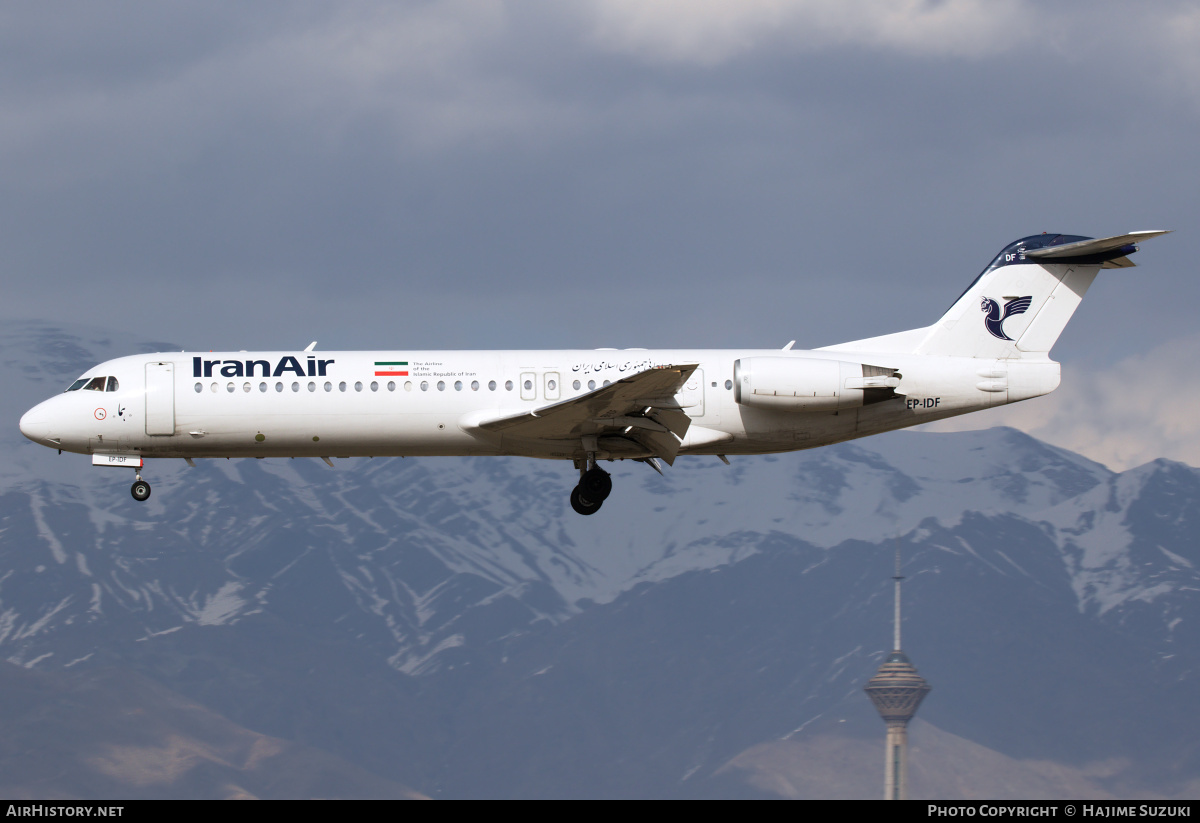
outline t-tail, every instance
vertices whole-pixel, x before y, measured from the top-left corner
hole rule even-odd
[[[1008,245],[998,254],[935,325],[927,327],[829,348],[883,351],[993,359],[1045,358],[1072,316],[1101,268],[1126,268],[1136,265],[1128,257],[1138,250],[1137,243],[1168,232],[1155,230],[1134,232],[1100,239],[1049,233],[1025,237]]]

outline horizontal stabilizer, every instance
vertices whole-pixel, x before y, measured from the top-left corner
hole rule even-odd
[[[1170,232],[1162,230],[1147,230],[1104,238],[1083,240],[1066,244],[1029,250],[1025,252],[1025,257],[1048,262],[1066,262],[1094,256],[1101,257],[1115,251],[1126,249],[1121,255],[1113,255],[1113,257],[1123,256],[1134,251],[1126,247]],[[1098,259],[1093,262],[1102,262]]]

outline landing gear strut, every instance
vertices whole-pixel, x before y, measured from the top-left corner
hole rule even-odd
[[[581,474],[579,483],[572,491],[570,495],[570,502],[573,510],[582,515],[590,515],[599,510],[602,504],[612,491],[612,478],[607,472],[595,465],[594,457],[590,455],[586,464],[591,468],[580,467]]]
[[[142,479],[139,472],[136,476],[135,482],[131,485],[131,494],[135,500],[142,502],[146,501],[151,495],[151,488],[150,484]]]

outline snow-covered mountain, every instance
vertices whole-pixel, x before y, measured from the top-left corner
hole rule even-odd
[[[793,455],[742,459],[682,458],[662,478],[639,464],[613,464],[615,493],[600,514],[582,519],[568,509],[572,467],[517,459],[338,460],[333,471],[318,460],[208,461],[148,466],[155,496],[139,505],[127,493],[131,476],[24,442],[15,425],[21,412],[100,360],[136,351],[178,348],[90,330],[24,322],[0,332],[0,407],[9,423],[0,432],[0,651],[9,661],[44,672],[112,664],[135,668],[259,732],[324,748],[419,791],[454,795],[662,795],[733,791],[726,762],[764,741],[802,737],[838,716],[856,734],[882,733],[860,689],[889,643],[891,556],[898,544],[907,576],[905,646],[935,688],[921,715],[941,728],[1010,757],[1051,759],[1075,765],[1126,758],[1103,778],[1118,786],[1178,785],[1200,774],[1189,700],[1197,677],[1200,557],[1195,540],[1200,471],[1164,459],[1121,474],[1010,429],[950,434],[899,433]]]

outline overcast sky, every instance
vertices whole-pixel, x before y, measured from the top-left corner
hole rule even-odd
[[[195,349],[366,348],[514,348],[821,345],[929,324],[1008,241],[1042,231],[1100,236],[1142,229],[1177,230],[1142,247],[1135,270],[1104,272],[1053,353],[1065,366],[1060,393],[969,426],[1007,422],[1121,468],[1162,454],[1200,464],[1192,372],[1200,354],[1196,258],[1200,119],[1200,7],[1193,2],[1022,2],[1018,0],[589,0],[460,3],[9,3],[0,8],[0,246],[3,315],[124,327]]]

